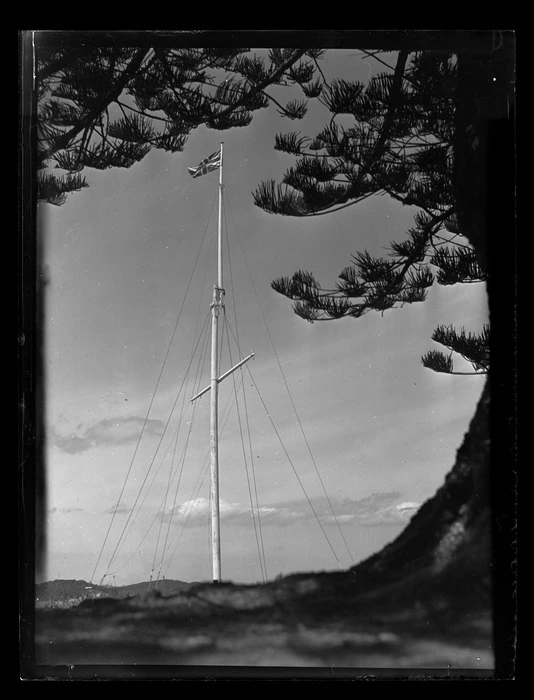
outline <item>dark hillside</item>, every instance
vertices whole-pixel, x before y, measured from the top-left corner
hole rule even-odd
[[[96,597],[97,594],[118,597],[112,593],[108,593],[108,587],[99,586],[83,580],[63,580],[59,579],[57,580],[36,584],[36,601],[41,603],[46,602],[65,602],[69,600],[77,598]]]
[[[132,595],[143,595],[151,591],[157,590],[162,596],[166,596],[175,595],[190,588],[194,584],[176,580],[164,579],[158,581],[157,585],[154,583],[144,582],[122,586],[111,590],[118,591],[118,597],[122,598]]]
[[[156,587],[155,583],[144,582],[122,586],[104,586],[93,584],[83,580],[59,580],[52,581],[36,584],[36,602],[39,607],[54,606],[70,606],[75,605],[86,599],[107,598],[121,599],[145,594],[156,589],[160,595],[165,596],[175,595],[189,588],[192,584],[177,580],[162,580],[158,582]]]

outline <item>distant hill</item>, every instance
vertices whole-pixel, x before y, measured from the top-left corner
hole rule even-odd
[[[83,580],[55,580],[36,584],[36,602],[39,607],[69,607],[89,598],[105,597],[114,598],[125,598],[133,596],[140,596],[156,589],[156,583],[144,582],[122,586],[104,586],[93,584]],[[175,595],[189,588],[196,583],[189,583],[177,580],[162,579],[157,582],[157,591],[164,597]]]

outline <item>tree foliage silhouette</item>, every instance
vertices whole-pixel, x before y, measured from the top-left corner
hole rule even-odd
[[[61,48],[41,48],[37,54],[38,132],[38,153],[37,158],[39,199],[55,205],[63,204],[68,194],[88,186],[82,173],[85,168],[105,169],[113,167],[127,168],[143,159],[153,147],[173,153],[182,151],[190,133],[201,124],[218,131],[249,125],[254,111],[267,107],[274,100],[281,115],[293,119],[305,115],[307,98],[318,95],[322,84],[315,76],[321,49],[270,49],[265,59],[243,48],[82,47],[69,45]],[[280,84],[300,86],[306,99],[289,101],[284,105],[269,95],[267,88]]]
[[[405,205],[416,206],[418,211],[404,241],[390,243],[389,257],[374,257],[366,251],[353,255],[351,265],[342,270],[335,288],[323,288],[310,272],[299,270],[290,277],[280,277],[271,284],[275,290],[293,300],[295,313],[311,322],[349,317],[358,318],[372,310],[381,311],[426,300],[428,288],[436,281],[440,285],[480,282],[488,279],[484,265],[461,231],[457,214],[454,159],[457,63],[453,54],[440,52],[410,52],[400,50],[394,66],[372,78],[367,85],[357,81],[335,80],[324,86],[318,98],[331,114],[330,122],[313,138],[303,137],[297,132],[276,135],[275,149],[298,157],[295,164],[286,172],[280,185],[271,180],[261,183],[254,194],[254,202],[267,212],[289,216],[307,217],[331,213],[355,204],[373,195],[386,194]],[[489,367],[489,330],[486,326],[482,334],[475,335],[437,329],[431,338],[447,347],[451,355],[433,350],[422,357],[423,365],[437,372],[453,373],[452,352],[458,353],[472,363],[474,373],[485,373]],[[353,120],[350,126],[344,126],[348,114]]]

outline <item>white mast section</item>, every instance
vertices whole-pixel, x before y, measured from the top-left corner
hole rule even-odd
[[[229,370],[219,377],[218,354],[218,338],[219,334],[218,325],[219,316],[224,309],[223,269],[222,246],[222,207],[223,185],[223,144],[221,141],[220,154],[219,185],[218,218],[217,245],[217,284],[213,287],[211,346],[211,384],[190,400],[194,401],[208,391],[211,391],[210,402],[210,460],[211,482],[211,534],[213,583],[221,582],[220,510],[219,505],[219,461],[218,438],[218,383],[254,356],[253,352]]]
[[[217,284],[213,290],[212,316],[211,357],[211,371],[210,432],[211,511],[212,570],[214,582],[220,582],[221,578],[220,516],[219,511],[218,419],[218,316],[224,308],[223,294],[222,243],[222,206],[223,184],[223,145],[221,141],[219,180],[217,254]]]

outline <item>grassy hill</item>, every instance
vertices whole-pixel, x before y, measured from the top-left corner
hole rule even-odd
[[[55,580],[36,584],[36,607],[71,607],[87,599],[104,597],[118,599],[126,598],[143,595],[156,589],[155,583],[143,582],[122,586],[104,586],[90,583],[83,580]],[[157,582],[157,591],[164,597],[175,595],[190,588],[193,584],[177,580],[169,580],[165,579]]]

